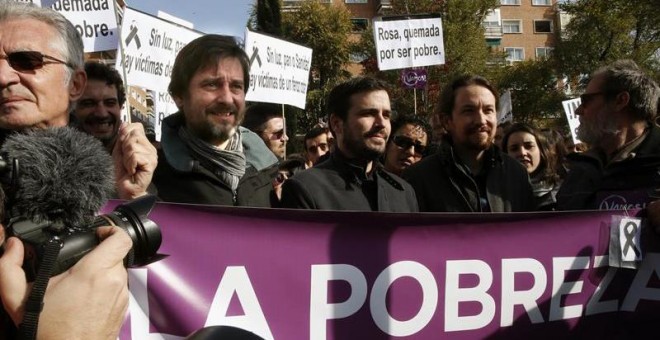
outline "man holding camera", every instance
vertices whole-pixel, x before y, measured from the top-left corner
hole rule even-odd
[[[0,3],[0,130],[2,141],[11,131],[54,126],[67,126],[70,104],[79,98],[85,88],[86,76],[83,67],[83,44],[73,25],[61,15],[51,10],[9,1]],[[116,338],[128,305],[127,273],[122,261],[132,246],[131,238],[117,227],[98,228],[97,235],[102,242],[68,271],[50,279],[40,315],[37,338],[83,338],[87,339]],[[113,156],[118,190],[124,198],[133,198],[144,194],[156,164],[155,151],[148,148],[149,143],[140,124],[132,124],[121,127],[119,138],[121,146],[116,148]],[[5,310],[15,325],[22,324],[29,289],[22,266],[24,253],[21,241],[16,238],[4,239],[4,229],[0,229],[0,243],[6,243],[0,261],[0,295]],[[4,328],[0,334],[11,338],[12,333]]]

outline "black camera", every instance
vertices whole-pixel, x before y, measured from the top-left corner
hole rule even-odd
[[[156,201],[155,196],[148,195],[117,206],[115,210],[108,214],[97,216],[91,224],[86,226],[68,226],[47,221],[36,223],[31,220],[19,217],[10,219],[6,228],[8,236],[17,236],[25,244],[25,257],[23,266],[29,282],[35,279],[36,273],[44,259],[46,245],[50,242],[58,242],[61,248],[53,266],[51,277],[67,270],[99,243],[95,230],[99,226],[115,225],[127,232],[133,241],[133,246],[125,260],[125,265],[128,267],[145,265],[158,259],[157,252],[160,246],[162,238],[160,230],[157,224],[147,218]]]
[[[28,280],[33,281],[42,265],[45,273],[54,276],[67,270],[99,243],[96,233],[97,226],[115,225],[126,231],[132,239],[133,246],[125,261],[126,266],[137,266],[147,264],[161,258],[155,254],[160,246],[162,237],[158,225],[148,218],[156,200],[155,196],[146,196],[121,204],[111,213],[99,216],[95,215],[107,201],[115,186],[112,158],[96,138],[69,127],[30,130],[7,135],[0,148],[0,218],[6,229],[6,236],[17,236],[25,245],[24,267]]]

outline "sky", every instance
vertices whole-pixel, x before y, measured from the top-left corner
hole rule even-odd
[[[156,16],[159,10],[193,23],[195,29],[207,33],[213,33],[237,36],[243,39],[246,24],[251,7],[255,0],[140,0],[125,0],[128,7]]]

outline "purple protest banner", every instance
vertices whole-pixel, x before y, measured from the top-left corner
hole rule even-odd
[[[129,283],[132,296],[128,315],[119,339],[178,339],[206,326],[225,325],[246,329],[268,339],[388,339],[398,337],[416,339],[553,339],[562,338],[597,339],[647,338],[655,333],[660,317],[660,254],[645,251],[642,266],[636,270],[607,268],[611,212],[522,213],[500,214],[404,214],[286,210],[196,206],[159,203],[150,217],[162,227],[163,241],[160,252],[170,256],[144,268],[130,269]],[[646,249],[659,249],[654,235],[644,235]]]
[[[402,87],[409,89],[413,89],[414,88],[419,89],[423,89],[426,87],[427,79],[427,73],[426,69],[403,69],[400,74],[402,85]]]

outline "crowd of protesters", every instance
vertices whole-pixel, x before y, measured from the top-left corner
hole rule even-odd
[[[498,91],[488,80],[475,74],[460,77],[446,85],[428,122],[414,115],[395,114],[390,101],[390,85],[373,77],[354,77],[333,87],[327,99],[327,126],[317,126],[304,136],[302,155],[285,155],[288,139],[279,105],[247,104],[244,98],[249,87],[249,58],[232,37],[208,34],[192,41],[181,50],[174,63],[169,91],[179,110],[163,121],[161,142],[158,150],[149,143],[141,125],[120,123],[119,112],[125,100],[124,87],[115,71],[96,63],[83,64],[82,42],[71,24],[53,11],[10,2],[0,3],[0,73],[2,137],[26,129],[71,125],[100,139],[115,161],[117,197],[129,199],[153,192],[166,202],[283,208],[407,212],[499,212],[629,208],[646,208],[653,225],[660,224],[660,128],[656,125],[660,90],[657,83],[632,61],[621,60],[594,71],[576,109],[581,123],[576,135],[589,147],[564,145],[566,136],[520,123],[497,126]],[[61,337],[81,338],[88,334],[108,334],[115,339],[127,305],[126,271],[121,262],[131,243],[116,227],[99,229],[100,246],[48,287],[41,316],[42,320],[58,320],[39,327],[40,337],[56,334]],[[10,322],[18,326],[23,320],[25,299],[29,290],[21,267],[23,250],[20,240],[10,238],[0,259],[0,297]],[[613,196],[625,199],[615,206],[609,200]],[[61,299],[76,290],[78,299]],[[22,107],[20,99],[35,105]],[[93,268],[107,268],[103,274]]]

